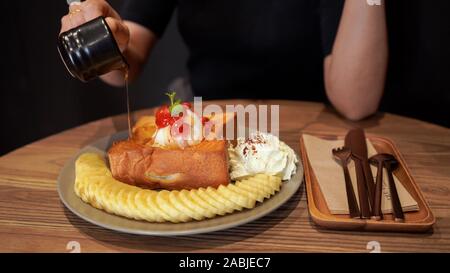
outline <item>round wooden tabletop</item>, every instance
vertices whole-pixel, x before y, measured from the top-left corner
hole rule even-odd
[[[309,217],[304,187],[289,201],[276,211],[261,219],[235,228],[201,235],[174,237],[158,237],[123,234],[96,226],[81,219],[66,209],[59,199],[56,187],[56,179],[65,162],[81,148],[99,138],[128,128],[126,114],[99,120],[56,134],[25,146],[1,157],[0,162],[0,252],[69,252],[73,245],[79,245],[82,252],[132,252],[136,251],[221,252],[369,252],[368,245],[371,241],[379,242],[382,252],[402,252],[419,251],[450,252],[450,129],[412,119],[389,114],[379,114],[367,120],[356,122],[347,121],[338,116],[333,110],[319,103],[284,101],[229,100],[214,102],[221,105],[250,103],[270,105],[280,104],[280,137],[298,152],[300,133],[343,133],[355,125],[363,128],[369,133],[389,138],[395,143],[404,157],[412,175],[422,191],[437,220],[433,230],[424,234],[343,231],[324,230],[315,225]],[[133,112],[133,118],[152,113],[152,109]]]

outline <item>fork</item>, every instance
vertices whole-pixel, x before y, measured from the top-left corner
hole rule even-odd
[[[357,202],[353,187],[349,173],[348,168],[348,163],[351,156],[351,152],[349,148],[345,147],[336,148],[332,149],[332,153],[335,158],[339,161],[343,169],[345,180],[346,192],[348,205],[349,209],[349,213],[351,218],[360,218],[361,214],[357,204]]]

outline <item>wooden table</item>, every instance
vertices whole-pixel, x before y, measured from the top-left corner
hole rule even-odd
[[[56,179],[64,163],[83,146],[101,137],[127,128],[126,116],[122,115],[103,119],[68,130],[27,145],[0,158],[0,252],[69,252],[66,248],[69,242],[75,241],[80,244],[82,252],[133,252],[137,251],[158,252],[262,252],[370,252],[366,248],[369,241],[378,241],[383,252],[407,252],[411,251],[450,252],[450,129],[423,122],[390,114],[379,114],[371,119],[357,123],[368,132],[391,138],[397,145],[436,217],[437,221],[432,232],[419,234],[330,231],[318,228],[309,218],[304,187],[289,201],[275,212],[261,219],[239,227],[208,234],[177,237],[157,237],[122,234],[93,225],[79,218],[65,208],[59,199],[56,189]],[[280,104],[280,138],[298,150],[300,132],[337,133],[342,132],[356,124],[342,119],[332,110],[321,104],[289,101],[241,101],[221,101],[220,104],[252,103],[269,104]],[[134,113],[133,117],[151,113],[151,109]]]

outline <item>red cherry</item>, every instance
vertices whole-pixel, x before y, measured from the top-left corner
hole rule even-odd
[[[164,119],[162,120],[158,120],[157,119],[156,124],[158,128],[163,128],[168,126],[169,124],[169,123],[168,119]]]
[[[168,126],[170,121],[171,117],[169,109],[170,108],[166,105],[164,105],[158,109],[155,115],[156,120],[156,124],[158,128],[162,128]]]

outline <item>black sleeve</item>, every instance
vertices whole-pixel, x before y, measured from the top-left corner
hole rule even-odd
[[[330,54],[332,50],[336,34],[338,29],[343,7],[346,0],[320,0],[319,9],[320,25],[321,31],[322,47],[323,55],[324,57]]]
[[[148,28],[154,32],[158,37],[161,37],[166,27],[170,20],[176,5],[176,0],[125,0],[120,13],[123,19],[135,22]]]

